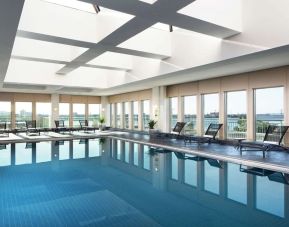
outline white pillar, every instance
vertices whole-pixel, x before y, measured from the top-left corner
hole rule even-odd
[[[55,127],[55,123],[54,122],[55,120],[59,120],[59,94],[51,94],[51,125],[49,126],[54,127]]]

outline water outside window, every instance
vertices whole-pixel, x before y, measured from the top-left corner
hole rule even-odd
[[[149,129],[148,127],[148,123],[150,119],[150,100],[144,100],[143,102],[142,100],[142,105],[143,117],[142,122],[143,120],[143,130],[147,130]]]
[[[219,94],[215,93],[217,94],[209,94],[203,95],[204,115],[203,121],[204,125],[204,132],[205,132],[210,124],[211,123],[219,123]]]
[[[173,97],[171,98],[170,99],[170,111],[169,109],[170,117],[170,129],[173,130],[178,120],[178,97]]]
[[[247,132],[247,112],[246,91],[238,91],[234,92],[227,92],[227,114],[226,118],[227,122],[227,138],[246,138]]]
[[[116,106],[116,128],[121,128],[121,103],[117,103]]]
[[[70,112],[69,108],[70,104],[68,103],[60,103],[59,106],[59,120],[63,120],[64,121],[64,125],[68,127],[69,125],[69,120]]]
[[[0,122],[6,122],[6,126],[7,128],[11,128],[11,102],[0,102]]]
[[[51,103],[41,103],[37,102],[36,105],[36,115],[37,127],[44,128],[50,128],[51,124]]]
[[[80,127],[79,119],[80,120],[85,120],[85,104],[73,104],[73,127]]]
[[[256,140],[258,141],[262,141],[264,137],[267,128],[269,124],[276,125],[283,125],[284,123],[284,119],[283,98],[284,88],[282,87],[278,87],[276,88],[256,89],[255,92],[255,120],[256,118],[255,124]]]
[[[139,129],[139,125],[138,127],[139,121],[139,103],[140,102],[136,101],[134,102],[133,103],[133,129],[135,129],[135,130]]]
[[[185,129],[184,127],[185,134],[196,134],[196,127],[197,111],[197,107],[196,96],[185,96],[184,98],[183,96],[184,110],[184,122],[186,122]]]
[[[88,117],[89,125],[92,126],[97,127],[99,125],[100,109],[100,104],[89,104],[88,107],[88,112],[89,110]]]
[[[130,110],[131,104],[130,102],[125,102],[124,105],[124,128],[129,129],[130,114]]]

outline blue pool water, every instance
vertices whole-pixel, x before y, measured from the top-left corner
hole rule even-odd
[[[189,155],[183,156],[173,152],[154,152],[147,146],[116,140],[110,140],[100,141],[95,139],[58,142],[23,143],[4,145],[0,145],[0,226],[199,226],[285,226],[289,227],[289,189],[288,185],[270,179],[266,176],[258,176],[242,172],[239,165],[211,160],[198,159]]]

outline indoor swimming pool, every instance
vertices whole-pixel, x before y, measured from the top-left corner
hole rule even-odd
[[[0,196],[0,226],[135,226],[267,226],[289,226],[289,189],[287,176],[281,173],[203,158],[181,153],[173,152],[135,143],[113,139],[104,138],[61,141],[50,141],[34,143],[19,143],[0,145],[0,175],[1,179]]]

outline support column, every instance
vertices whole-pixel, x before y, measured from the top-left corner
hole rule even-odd
[[[51,94],[51,123],[50,127],[55,127],[54,122],[54,121],[59,119],[59,94]]]
[[[129,129],[133,130],[134,129],[133,126],[133,102],[129,102],[129,112],[128,110],[129,116]]]
[[[166,86],[162,86],[158,87],[159,92],[158,99],[158,129],[159,129],[163,132],[168,132],[170,131],[169,126],[169,113],[168,109],[169,105],[169,102],[166,96]]]
[[[124,104],[122,101],[120,104],[120,128],[123,128],[121,129],[125,128],[124,125]]]
[[[183,122],[184,120],[184,100],[182,96],[179,96],[178,99],[178,120],[179,122]]]

